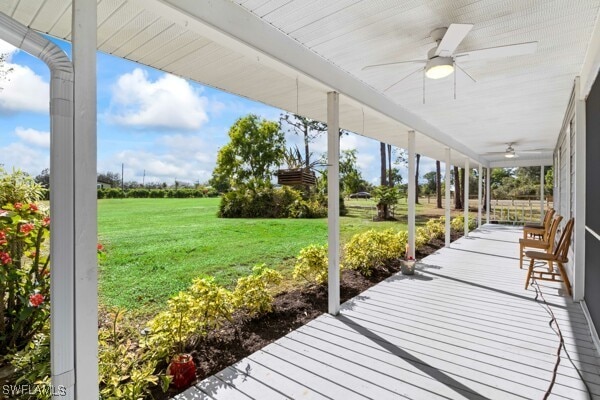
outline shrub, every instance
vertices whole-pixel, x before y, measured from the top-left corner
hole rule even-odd
[[[15,374],[18,378],[14,382],[15,385],[29,385],[33,384],[49,388],[51,383],[50,380],[51,371],[50,364],[50,344],[49,325],[45,324],[44,328],[33,336],[32,340],[27,344],[25,348],[15,353],[8,356],[7,359],[11,364],[14,369]],[[36,398],[43,400],[49,400],[51,391],[46,391],[40,390]],[[25,393],[21,398],[29,398]]]
[[[369,277],[373,269],[379,267],[392,260],[400,258],[404,252],[406,244],[405,235],[400,232],[396,232],[391,229],[381,231],[371,230],[354,235],[344,248],[344,267],[356,270]]]
[[[167,358],[175,352],[182,352],[189,341],[205,336],[212,329],[216,329],[226,320],[230,319],[232,311],[231,302],[231,293],[215,283],[213,279],[205,278],[197,278],[193,283],[189,290],[181,292],[168,300],[167,310],[161,312],[152,319],[148,325],[151,330],[151,335],[148,343],[155,348],[160,356]]]
[[[47,191],[42,185],[35,182],[35,179],[26,173],[18,169],[12,171],[12,173],[7,172],[0,164],[0,208],[7,204],[22,203],[32,203],[43,199]]]
[[[321,284],[327,282],[328,276],[328,246],[311,245],[300,250],[298,257],[297,256],[292,278],[297,279],[302,278],[310,282]]]
[[[127,197],[134,198],[148,198],[150,195],[150,190],[146,189],[142,189],[138,188],[139,189],[132,189],[127,192]]]
[[[104,189],[105,196],[104,198],[112,199],[119,198],[123,198],[126,196],[125,195],[121,189],[114,188],[110,188],[108,189]]]
[[[149,198],[164,198],[165,196],[165,191],[161,189],[154,189],[149,191]]]
[[[304,201],[306,200],[296,200],[290,205],[288,209],[288,213],[289,217],[294,218],[321,218],[326,217],[328,212],[327,208],[322,206],[318,201],[314,200]]]
[[[98,335],[99,352],[98,356],[99,368],[100,393],[102,399],[137,399],[150,397],[151,389],[161,382],[163,391],[167,390],[170,380],[165,374],[156,374],[157,365],[160,360],[158,350],[152,347],[138,345],[142,340],[141,335],[132,329],[120,330],[119,323],[123,315],[121,311],[117,310],[112,313],[112,326],[108,328],[104,327],[100,329]]]
[[[282,277],[280,273],[272,269],[266,268],[265,264],[254,266],[252,275],[244,277],[238,279],[236,287],[233,293],[233,304],[236,308],[244,310],[250,316],[252,316],[272,311],[273,295],[271,289],[273,285],[281,283]]]
[[[417,227],[416,230],[415,241],[415,245],[416,249],[421,249],[430,241],[431,237],[428,231],[425,227]]]
[[[442,239],[445,235],[445,217],[441,217],[437,219],[431,219],[426,223],[425,228],[431,238],[435,238]]]
[[[0,213],[0,355],[5,354],[10,350],[20,350],[32,339],[35,334],[41,331],[49,316],[49,280],[50,267],[49,255],[43,251],[43,244],[49,239],[49,227],[50,221],[46,214],[40,211],[35,203],[24,204],[19,203],[5,205]]]
[[[464,230],[464,216],[461,215],[456,217],[451,220],[451,228],[456,231],[460,231]],[[469,225],[468,226],[469,230],[475,229],[476,225],[476,221],[470,217],[469,221]]]

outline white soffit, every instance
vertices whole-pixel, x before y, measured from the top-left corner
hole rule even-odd
[[[338,0],[334,2],[311,0],[239,0],[237,5],[227,0],[200,2],[188,0],[98,0],[98,42],[99,50],[293,112],[321,120],[326,119],[326,92],[350,82],[351,87],[370,96],[345,97],[342,89],[340,124],[345,129],[405,148],[407,131],[412,128],[444,141],[445,145],[417,135],[417,152],[444,161],[444,148],[449,144],[474,160],[481,159],[478,154],[504,150],[506,142],[516,141],[520,149],[552,148],[563,118],[574,78],[580,71],[598,12],[599,0],[419,0]],[[401,59],[421,58],[433,44],[428,35],[432,29],[452,23],[473,23],[474,27],[459,49],[486,47],[534,40],[539,42],[538,53],[489,63],[472,62],[463,66],[479,80],[472,85],[458,75],[457,100],[453,100],[451,80],[427,81],[426,104],[422,104],[422,80],[416,75],[386,93],[380,91],[394,79],[411,70],[360,71],[364,65]],[[65,40],[70,40],[71,12],[69,0],[1,0],[0,10],[36,30]],[[282,61],[287,53],[271,54],[263,50],[269,46],[260,37],[274,38],[270,49],[288,50],[307,57],[295,57],[291,62],[318,70],[311,74],[297,72],[290,63]],[[367,98],[376,100],[374,108],[360,103]],[[454,151],[453,163],[461,163],[464,157]]]

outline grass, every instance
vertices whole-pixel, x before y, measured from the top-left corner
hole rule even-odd
[[[99,200],[99,240],[107,248],[106,257],[100,262],[100,299],[102,304],[151,313],[161,307],[171,295],[188,287],[193,279],[200,276],[213,276],[219,284],[231,286],[237,278],[248,274],[254,265],[264,263],[289,275],[296,256],[300,249],[310,244],[325,244],[327,240],[327,219],[221,219],[216,217],[219,198],[205,199],[111,199]],[[403,215],[398,221],[372,222],[374,203],[368,200],[351,200],[347,202],[350,214],[341,218],[341,239],[343,243],[356,233],[370,229],[406,229],[406,204],[400,204],[396,212]],[[423,214],[431,212],[429,205],[419,205],[416,212]]]

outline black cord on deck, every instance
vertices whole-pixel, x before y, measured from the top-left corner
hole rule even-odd
[[[546,400],[550,395],[555,382],[561,358],[560,356],[563,349],[568,359],[576,371],[585,386],[589,400],[592,399],[591,391],[588,385],[579,369],[575,364],[566,348],[563,335],[557,320],[550,306],[545,299],[539,285],[532,275],[531,282],[531,286],[536,290],[535,300],[550,316],[549,326],[558,337],[559,339],[559,344],[556,356],[557,356],[553,371],[552,377],[548,388],[545,393],[543,399]],[[541,297],[543,304],[537,299]]]

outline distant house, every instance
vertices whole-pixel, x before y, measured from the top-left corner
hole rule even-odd
[[[98,179],[97,182],[97,189],[104,189],[111,188],[112,186],[110,182],[105,181]]]

